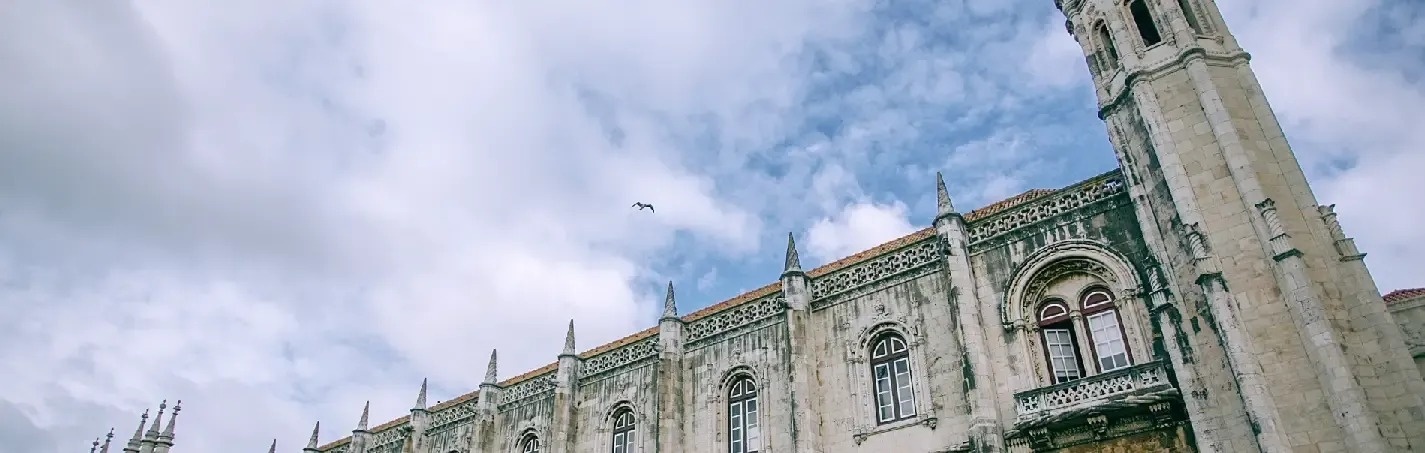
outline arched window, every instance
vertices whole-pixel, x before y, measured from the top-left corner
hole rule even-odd
[[[1078,348],[1073,325],[1070,319],[1068,305],[1059,300],[1051,300],[1041,305],[1038,312],[1038,323],[1044,345],[1045,355],[1054,384],[1066,382],[1081,378],[1084,374],[1078,356]]]
[[[1101,288],[1091,288],[1081,297],[1081,310],[1088,328],[1099,372],[1108,372],[1127,367],[1131,364],[1123,327],[1111,293]]]
[[[1149,47],[1155,45],[1161,41],[1161,37],[1152,15],[1145,1],[1143,0],[1129,0],[1129,11],[1145,47]]]
[[[532,433],[527,433],[522,439],[520,443],[521,451],[523,453],[539,453],[541,445],[539,440],[536,435]]]
[[[874,343],[870,360],[877,407],[877,423],[882,424],[915,417],[914,396],[906,342],[899,334],[889,333],[878,338]]]
[[[734,381],[729,390],[728,414],[729,428],[729,453],[754,453],[761,450],[757,387],[752,378],[745,376],[740,376]]]
[[[633,411],[626,407],[616,410],[613,421],[612,453],[631,453],[633,448],[635,429],[635,421]]]
[[[1106,75],[1119,66],[1119,56],[1108,29],[1105,23],[1100,21],[1095,27],[1095,38],[1098,42],[1102,58],[1102,70]]]
[[[1191,5],[1191,0],[1178,0],[1179,6],[1189,26],[1195,33],[1200,35],[1206,33],[1202,26],[1200,21]]]

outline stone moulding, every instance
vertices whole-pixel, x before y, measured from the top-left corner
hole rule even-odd
[[[655,357],[659,351],[659,337],[654,335],[591,357],[582,361],[578,375],[583,379],[592,377]]]
[[[1126,193],[1120,170],[1113,170],[1056,192],[976,220],[970,223],[968,235],[970,244],[982,242],[1022,228],[1038,224],[1064,214],[1076,212],[1087,206],[1109,199],[1119,194]]]
[[[785,300],[779,292],[764,297],[697,320],[687,325],[685,332],[685,342],[690,343],[712,337],[719,334],[741,328],[766,318],[783,313],[787,306]]]
[[[943,264],[943,248],[942,241],[932,235],[915,242],[855,265],[817,277],[812,280],[812,297],[813,303],[858,290],[909,272],[929,266]]]

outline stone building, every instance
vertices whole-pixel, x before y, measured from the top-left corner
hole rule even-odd
[[[480,388],[435,406],[427,406],[424,384],[408,416],[369,427],[368,406],[352,434],[321,446],[314,429],[306,453],[673,452],[1026,452],[1030,451],[1381,452],[1425,450],[1425,381],[1352,239],[1342,231],[1331,206],[1317,201],[1247,61],[1212,0],[1057,0],[1068,29],[1083,49],[1119,168],[1059,190],[1034,190],[975,211],[960,213],[938,180],[938,214],[924,230],[815,269],[803,269],[790,236],[781,277],[769,285],[690,314],[676,314],[672,284],[659,325],[582,353],[576,348],[572,323],[561,354],[546,366],[500,381],[494,352]]]
[[[1393,291],[1385,295],[1384,299],[1389,311],[1399,326],[1404,336],[1406,346],[1420,372],[1425,375],[1425,288],[1416,288]]]

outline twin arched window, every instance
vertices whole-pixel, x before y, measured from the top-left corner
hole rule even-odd
[[[1087,376],[1080,358],[1082,350],[1078,340],[1078,332],[1087,333],[1089,355],[1094,358],[1093,365],[1098,374],[1128,367],[1131,363],[1121,319],[1116,308],[1112,294],[1104,289],[1095,287],[1085,291],[1079,300],[1080,313],[1083,320],[1082,325],[1077,325],[1072,317],[1069,305],[1062,300],[1052,299],[1043,303],[1038,310],[1038,325],[1043,340],[1045,357],[1051,374],[1052,384],[1058,384]]]
[[[613,421],[612,453],[629,453],[633,452],[635,429],[635,418],[632,410],[626,407],[616,410]]]
[[[749,376],[739,376],[730,387],[728,396],[729,448],[730,453],[753,453],[761,451],[761,442],[759,421],[759,409],[757,387],[755,381]]]
[[[876,406],[876,416],[878,425],[911,418],[916,415],[914,393],[907,345],[903,337],[894,333],[886,333],[876,339],[871,350],[871,366]]]

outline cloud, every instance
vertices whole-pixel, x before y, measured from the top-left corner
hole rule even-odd
[[[895,238],[911,233],[917,229],[907,219],[907,206],[898,201],[883,205],[870,202],[856,203],[847,206],[833,217],[821,218],[808,229],[806,242],[809,254],[823,263],[870,248]]]
[[[962,210],[1032,187],[1057,187],[1112,168],[1113,156],[1093,109],[1081,56],[1049,2],[813,0],[664,2],[629,0],[596,5],[537,2],[256,2],[212,4],[166,0],[141,3],[30,2],[0,11],[0,209],[0,297],[7,305],[0,362],[25,364],[0,389],[0,424],[34,452],[79,450],[113,425],[122,439],[144,409],[164,398],[183,398],[179,450],[221,453],[301,445],[315,420],[323,420],[326,442],[349,430],[367,399],[382,422],[406,413],[422,376],[432,378],[431,400],[444,400],[475,388],[489,348],[501,348],[503,378],[554,361],[568,316],[576,320],[581,350],[655,324],[667,280],[676,281],[682,304],[706,305],[777,278],[786,231],[805,231],[805,256],[826,262],[914,230],[934,216],[933,173],[943,171]],[[1418,55],[1425,43],[1409,18],[1421,13],[1408,3],[1261,0],[1224,6],[1323,201],[1338,203],[1342,221],[1366,251],[1383,289],[1418,284],[1422,209],[1410,203],[1419,192],[1422,92]],[[628,209],[635,200],[655,204],[657,213]]]

